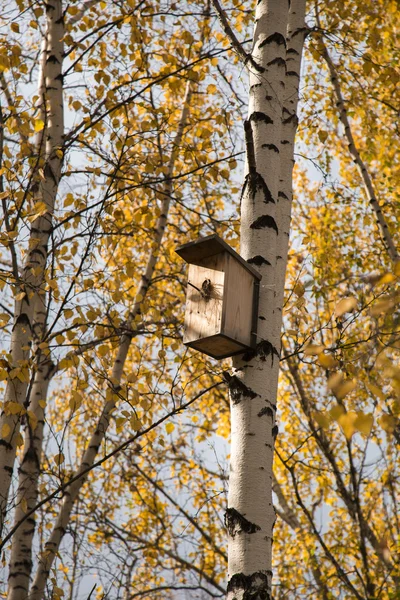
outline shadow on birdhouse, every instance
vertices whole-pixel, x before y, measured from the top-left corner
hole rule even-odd
[[[227,243],[215,234],[178,247],[176,251],[189,265],[184,331],[183,344],[217,359],[229,357],[255,347],[256,339],[259,282],[261,275],[227,244]]]

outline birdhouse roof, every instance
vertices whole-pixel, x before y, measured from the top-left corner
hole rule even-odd
[[[227,252],[231,255],[248,271],[259,281],[262,277],[258,271],[249,264],[222,239],[217,234],[213,234],[206,237],[202,237],[192,242],[187,243],[179,247],[175,250],[177,254],[183,258],[189,264],[201,265],[202,260],[211,256],[225,252]]]

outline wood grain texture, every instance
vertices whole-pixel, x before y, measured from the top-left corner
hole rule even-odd
[[[203,260],[204,266],[190,264],[189,268],[187,294],[187,303],[186,307],[183,344],[187,344],[196,340],[213,336],[221,332],[221,328],[223,304],[223,296],[225,277],[225,265],[226,259],[224,254],[218,254]],[[208,278],[211,282],[211,291],[209,299],[204,299],[200,291],[203,283]]]

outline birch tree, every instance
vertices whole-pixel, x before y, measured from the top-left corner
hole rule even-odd
[[[257,265],[262,275],[260,291],[256,349],[235,362],[235,374],[227,375],[231,399],[231,460],[228,505],[225,518],[229,536],[228,565],[228,598],[269,598],[271,593],[272,561],[271,553],[275,515],[272,500],[272,468],[274,445],[277,430],[276,417],[283,293],[287,258],[291,208],[291,175],[297,117],[296,113],[301,56],[305,29],[304,22],[305,2],[292,2],[289,7],[282,2],[266,1],[257,3],[252,53],[247,55],[240,49],[240,54],[248,66],[250,81],[249,113],[244,125],[247,163],[246,174],[241,199],[241,252],[250,264]],[[220,5],[215,1],[223,25],[235,48],[240,45],[226,25],[226,18]]]

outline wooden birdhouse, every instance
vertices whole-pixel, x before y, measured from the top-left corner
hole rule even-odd
[[[259,281],[262,276],[227,244],[218,235],[214,234],[180,246],[176,251],[189,265],[183,344],[218,359],[229,357],[255,347],[256,337]]]

